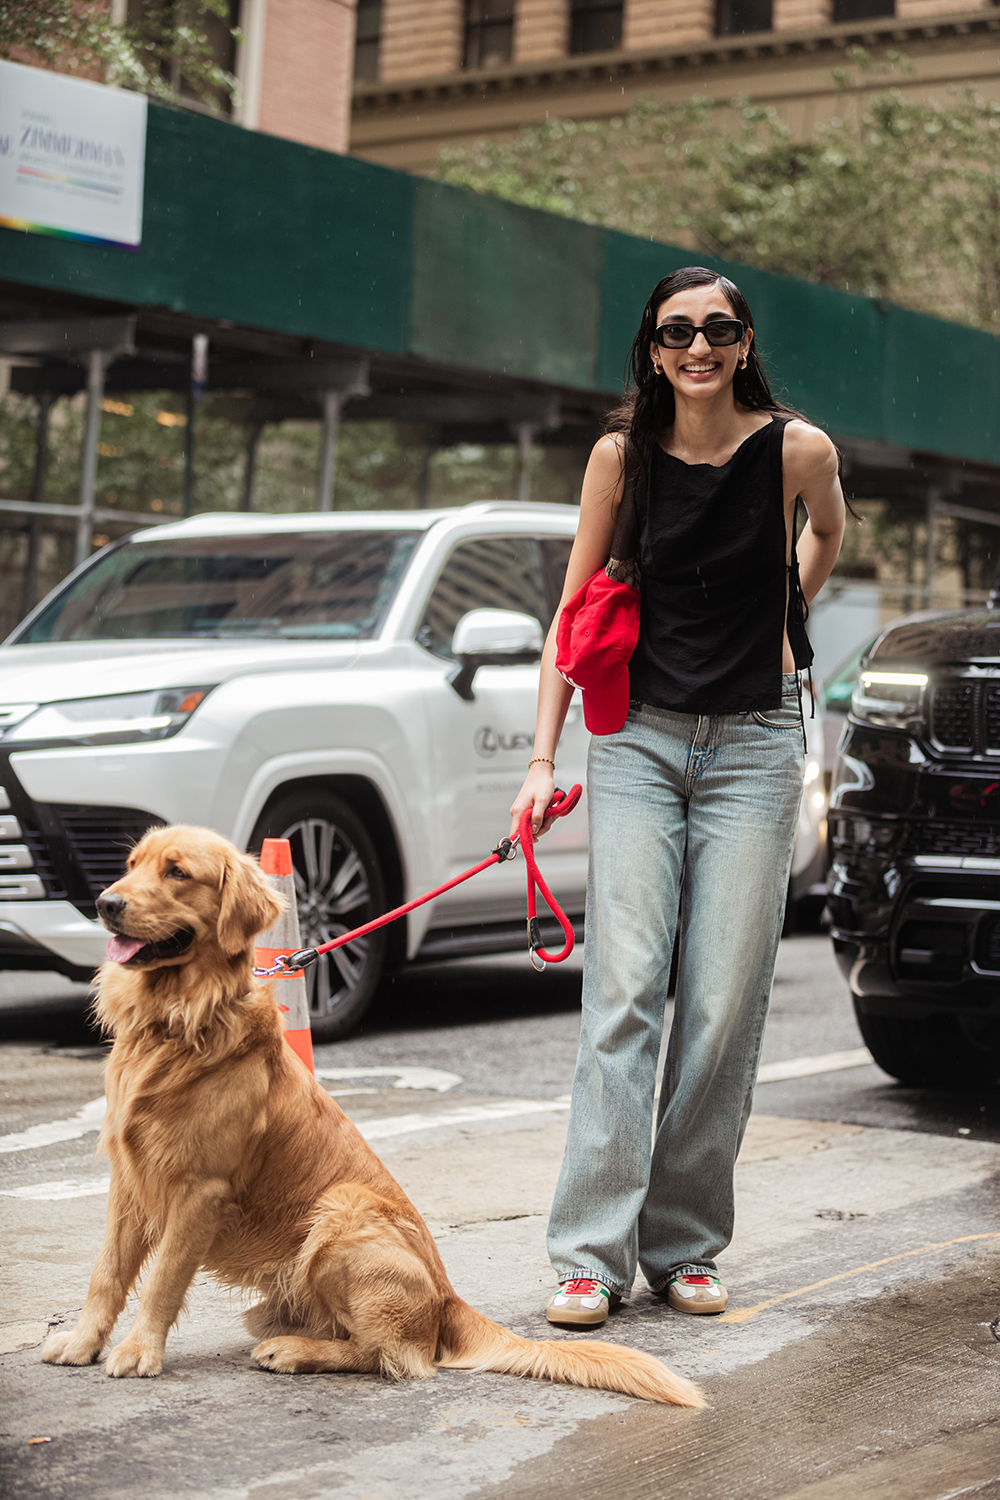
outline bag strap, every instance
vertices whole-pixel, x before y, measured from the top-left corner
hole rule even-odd
[[[635,506],[635,498],[636,476],[626,486],[619,508],[611,545],[610,560],[619,561],[631,561],[636,557],[638,549],[638,531]]]

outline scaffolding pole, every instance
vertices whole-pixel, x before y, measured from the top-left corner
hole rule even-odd
[[[98,446],[106,370],[111,357],[106,350],[92,349],[87,356],[87,393],[84,432],[81,455],[81,470],[74,566],[78,567],[91,556],[96,491]]]

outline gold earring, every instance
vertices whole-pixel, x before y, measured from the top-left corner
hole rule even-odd
[[[748,362],[746,356],[742,356],[738,362],[738,366],[741,370],[747,368]]]

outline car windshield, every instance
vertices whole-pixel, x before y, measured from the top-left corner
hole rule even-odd
[[[360,530],[229,537],[141,539],[110,550],[56,596],[33,621],[12,638],[12,643],[188,638],[370,639],[378,631],[421,534],[415,531]]]

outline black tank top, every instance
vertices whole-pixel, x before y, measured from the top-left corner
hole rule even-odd
[[[720,713],[775,709],[780,703],[787,570],[789,573],[787,627],[797,670],[811,664],[812,654],[805,632],[806,609],[799,582],[795,549],[787,569],[781,450],[788,417],[777,417],[747,438],[723,466],[690,465],[654,446],[645,505],[638,505],[639,556],[642,578],[639,640],[630,662],[630,696],[644,703],[677,712]]]

